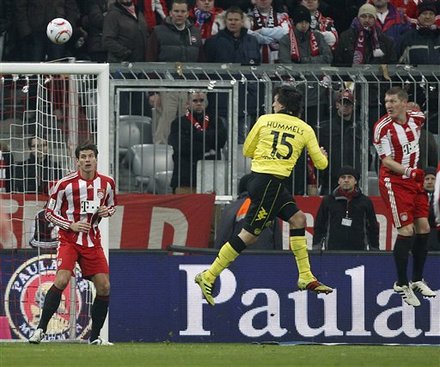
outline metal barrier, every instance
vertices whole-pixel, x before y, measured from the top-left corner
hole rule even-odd
[[[120,192],[138,192],[169,193],[182,187],[193,192],[215,191],[219,196],[236,197],[239,178],[250,170],[249,160],[242,159],[241,144],[258,116],[271,111],[273,89],[282,84],[290,84],[302,90],[305,104],[303,119],[315,128],[319,141],[325,143],[332,163],[326,171],[316,172],[304,154],[299,160],[290,180],[292,191],[299,196],[330,192],[337,184],[336,172],[341,163],[352,163],[361,173],[361,187],[365,193],[376,193],[378,160],[371,143],[371,130],[374,123],[384,112],[383,97],[389,87],[399,85],[408,90],[411,100],[418,103],[427,116],[426,128],[422,132],[421,166],[436,165],[439,158],[437,145],[440,122],[438,114],[440,102],[440,71],[434,66],[419,67],[366,65],[349,68],[337,68],[324,65],[275,65],[245,66],[230,64],[139,63],[111,65],[110,86],[110,130],[111,162]],[[32,127],[38,107],[34,75],[2,75],[0,86],[0,140],[7,143],[16,162],[23,160],[26,139],[33,134]],[[63,77],[54,82],[52,92],[49,96],[53,111],[49,112],[62,135],[62,143],[72,150],[73,142],[69,137],[72,125],[86,137],[93,128],[96,101],[87,99],[87,90],[93,89],[93,84],[85,78],[69,79]],[[181,130],[187,121],[185,116],[189,92],[204,92],[208,102],[205,109],[210,118],[209,126],[215,126],[215,137],[211,139],[205,129],[196,145],[194,135],[185,141]],[[335,99],[338,91],[347,87],[353,91],[354,112],[353,125],[341,130],[343,122],[336,110]],[[180,150],[173,148],[168,138],[172,119],[176,119],[177,132],[174,137],[173,145],[189,151],[189,158],[184,156]],[[153,166],[146,177],[145,169],[151,160],[148,146],[158,146],[153,151]],[[184,183],[181,177],[171,178],[174,170],[189,175],[189,181]],[[166,163],[165,169],[154,163],[156,159]],[[220,137],[225,134],[225,144]]]
[[[331,163],[327,172],[315,172],[304,155],[300,158],[290,180],[293,193],[303,195],[330,192],[337,184],[337,169],[343,164],[352,164],[361,172],[361,187],[365,193],[377,193],[377,172],[378,161],[371,142],[371,132],[374,124],[384,113],[384,93],[392,86],[401,86],[407,90],[411,100],[418,103],[427,116],[426,128],[422,133],[422,166],[435,165],[439,158],[437,144],[440,121],[438,116],[440,77],[439,68],[427,66],[422,67],[365,65],[351,68],[338,68],[322,65],[275,65],[245,66],[230,64],[138,63],[138,64],[111,65],[111,123],[115,132],[127,116],[146,116],[151,118],[152,132],[144,134],[141,127],[141,136],[149,135],[150,141],[140,141],[145,144],[168,144],[169,125],[175,117],[179,126],[186,123],[185,117],[188,93],[196,91],[205,93],[209,102],[204,109],[211,119],[226,122],[227,141],[224,146],[215,146],[221,150],[221,159],[198,165],[209,167],[209,172],[199,168],[197,176],[197,162],[207,159],[194,156],[197,149],[209,150],[206,139],[197,145],[194,137],[190,149],[193,154],[189,157],[178,151],[174,151],[174,169],[178,169],[184,160],[190,160],[191,191],[196,192],[216,191],[217,195],[236,196],[238,179],[247,172],[250,164],[243,164],[241,145],[246,134],[260,115],[271,111],[273,89],[282,84],[293,85],[303,91],[305,105],[303,119],[316,129],[318,140],[325,140]],[[152,191],[153,186],[144,187],[134,176],[131,163],[121,162],[119,150],[126,148],[120,142],[121,136],[116,135],[114,163],[121,191],[132,192]],[[335,99],[339,90],[349,88],[353,94],[353,119],[350,127],[343,128],[343,119],[336,113]],[[159,174],[166,175],[173,171],[166,170]],[[180,186],[179,180],[174,185]]]

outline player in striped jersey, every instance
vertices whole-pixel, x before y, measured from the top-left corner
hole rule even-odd
[[[433,205],[435,220],[437,231],[437,236],[439,244],[440,244],[440,161],[438,164],[435,182],[434,196],[433,201]]]
[[[222,271],[230,265],[246,247],[255,243],[258,237],[263,230],[271,225],[272,221],[278,217],[290,224],[290,247],[295,256],[299,274],[298,287],[302,290],[308,289],[317,293],[331,293],[333,289],[319,282],[311,271],[305,234],[306,219],[305,215],[296,205],[295,201],[284,184],[285,179],[290,176],[298,158],[306,146],[315,167],[321,170],[325,169],[328,164],[327,154],[324,148],[320,148],[313,129],[305,122],[299,118],[302,111],[302,95],[293,87],[283,86],[275,90],[273,106],[274,113],[261,116],[255,124],[246,139],[243,148],[244,156],[252,158],[252,177],[248,182],[247,187],[251,202],[249,209],[244,220],[245,224],[238,235],[233,235],[231,239],[222,246],[217,257],[208,270],[197,275],[195,279],[208,303],[213,306],[215,303],[212,292],[215,281]]]
[[[385,105],[387,112],[374,126],[374,145],[381,160],[381,164],[379,176],[379,187],[381,196],[389,210],[398,233],[393,251],[397,272],[398,281],[394,283],[393,289],[400,294],[406,303],[413,306],[419,306],[420,302],[414,293],[414,290],[426,297],[435,297],[435,293],[428,286],[423,278],[423,272],[428,250],[428,238],[430,230],[428,221],[429,209],[427,194],[423,189],[424,173],[422,169],[417,168],[420,152],[419,144],[420,132],[425,120],[424,114],[418,110],[408,110],[408,93],[399,87],[393,87],[385,93]],[[410,249],[413,255],[413,263],[412,282],[408,282],[407,267]]]
[[[97,161],[98,151],[95,144],[87,142],[76,147],[75,154],[77,161],[78,170],[58,181],[51,193],[46,210],[46,219],[59,227],[59,237],[60,243],[57,254],[57,271],[54,283],[47,293],[44,304],[41,318],[38,325],[29,342],[37,345],[44,337],[49,321],[58,308],[60,303],[62,293],[68,284],[77,261],[81,268],[83,277],[89,279],[94,283],[96,290],[96,296],[91,310],[92,328],[89,343],[98,345],[111,344],[100,337],[100,331],[107,316],[110,288],[108,263],[100,242],[101,238],[98,226],[102,218],[106,218],[114,215],[116,206],[115,185],[113,178],[97,173]]]

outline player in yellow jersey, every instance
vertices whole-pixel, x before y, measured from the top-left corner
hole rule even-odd
[[[210,305],[214,306],[215,301],[212,295],[212,290],[216,279],[224,269],[228,267],[246,247],[254,243],[259,235],[277,216],[290,224],[290,247],[295,256],[299,274],[298,287],[302,290],[309,290],[319,293],[331,293],[333,289],[319,282],[311,272],[305,234],[306,220],[305,214],[298,208],[292,196],[284,185],[285,178],[289,177],[302,151],[306,146],[316,168],[323,170],[328,166],[327,154],[324,148],[320,148],[314,131],[308,124],[300,119],[302,111],[302,94],[294,88],[287,86],[281,86],[274,91],[273,114],[264,115],[259,118],[245,140],[243,151],[244,156],[252,158],[251,170],[252,176],[248,183],[248,190],[251,200],[251,204],[245,219],[245,226],[238,235],[234,236],[222,246],[215,260],[208,269],[195,277],[195,281],[200,287],[205,298]]]

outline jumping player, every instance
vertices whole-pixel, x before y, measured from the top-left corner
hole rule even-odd
[[[333,289],[319,282],[311,271],[305,234],[306,219],[305,215],[297,206],[293,198],[284,185],[284,179],[289,177],[302,151],[306,146],[316,168],[323,170],[328,166],[327,154],[324,149],[319,147],[314,131],[309,125],[300,119],[302,108],[302,95],[294,88],[287,86],[282,86],[274,91],[274,101],[272,105],[274,113],[261,116],[255,124],[244,142],[243,151],[244,156],[252,158],[252,176],[247,186],[251,201],[250,207],[245,218],[244,228],[221,247],[217,257],[208,270],[197,275],[194,280],[200,287],[205,298],[210,305],[215,306],[215,301],[212,295],[212,290],[216,279],[224,269],[230,265],[246,247],[254,243],[263,230],[278,216],[290,224],[290,246],[295,256],[299,274],[298,287],[302,290],[308,289],[317,293],[331,293]]]
[[[408,93],[399,87],[393,87],[385,93],[385,105],[387,112],[374,126],[374,145],[381,160],[381,164],[379,176],[379,185],[380,193],[391,215],[398,234],[393,251],[398,278],[393,287],[394,291],[400,294],[404,302],[413,306],[419,306],[420,302],[413,291],[417,291],[426,297],[435,297],[435,293],[429,287],[423,279],[424,266],[428,251],[428,239],[430,228],[428,221],[429,209],[427,194],[423,189],[424,173],[422,169],[417,168],[420,152],[419,144],[420,132],[425,120],[423,112],[408,109]],[[413,263],[412,282],[408,282],[407,267],[410,250],[413,256]]]

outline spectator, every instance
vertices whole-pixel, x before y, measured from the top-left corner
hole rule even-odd
[[[239,233],[243,227],[244,223],[244,219],[249,209],[251,202],[247,188],[247,184],[253,175],[247,174],[240,179],[238,190],[238,198],[225,207],[222,212],[219,225],[217,231],[215,242],[215,248],[219,248],[231,238]],[[257,240],[252,246],[253,249],[282,250],[282,230],[278,219],[275,219],[271,225],[259,236]]]
[[[305,7],[301,5],[292,11],[293,28],[290,28],[289,33],[283,36],[279,42],[279,61],[282,63],[296,63],[319,64],[330,64],[332,61],[332,55],[331,50],[321,33],[310,29],[311,17],[309,10]]]
[[[396,9],[396,7],[391,4],[389,0],[371,0],[371,2],[375,7],[377,11],[377,19],[376,24],[386,36],[390,37],[394,42],[397,50],[400,43],[402,37],[406,32],[410,30],[411,24],[407,16],[400,10]]]
[[[322,199],[315,221],[314,227],[313,248],[316,249],[357,251],[368,250],[379,250],[379,229],[373,204],[371,200],[363,194],[358,186],[359,176],[358,172],[351,166],[344,166],[339,170],[338,177],[338,185],[333,192]]]
[[[283,63],[318,64],[330,64],[332,61],[332,52],[321,33],[310,29],[311,16],[309,10],[305,7],[300,5],[291,11],[291,17],[294,25],[289,29],[289,33],[281,38],[280,42],[279,61]],[[304,117],[313,128],[317,127],[318,122],[323,115],[327,105],[325,93],[325,88],[321,88],[319,84],[314,76],[305,76],[307,82],[298,87],[305,97],[306,101],[306,107]]]
[[[133,62],[139,62],[146,61],[147,39],[147,28],[144,18],[137,7],[133,4],[132,0],[116,0],[116,2],[109,7],[109,11],[104,18],[102,40],[103,49],[107,52],[107,61],[111,63],[119,63],[124,61]]]
[[[422,112],[417,111],[407,112],[408,97],[407,93],[399,87],[394,87],[386,92],[385,105],[387,112],[374,126],[374,144],[381,161],[381,166],[379,176],[379,188],[381,196],[392,218],[398,233],[393,250],[398,279],[393,286],[394,291],[401,295],[403,301],[412,306],[417,307],[421,304],[414,291],[421,293],[425,297],[435,297],[436,293],[432,291],[423,278],[424,268],[428,250],[428,240],[430,229],[428,220],[429,212],[429,206],[427,196],[422,187],[424,172],[418,168],[420,128],[424,123],[425,118]],[[412,282],[408,281],[407,269],[410,250],[413,256]]]
[[[13,178],[11,174],[14,163],[13,155],[11,153],[8,146],[4,143],[0,141],[0,193],[11,192],[11,183]]]
[[[11,37],[11,32],[13,21],[13,5],[12,0],[2,0],[0,3],[0,61],[7,59],[6,54],[6,47],[11,43],[6,41]]]
[[[175,194],[193,193],[196,191],[197,181],[197,162],[201,160],[210,160],[221,159],[221,149],[225,144],[227,135],[224,127],[221,121],[211,117],[206,113],[207,101],[207,97],[206,93],[200,92],[193,92],[188,95],[188,107],[185,115],[177,118],[171,123],[171,131],[169,137],[169,143],[174,148],[173,157],[174,167],[171,182],[171,186]]]
[[[25,193],[41,193],[48,194],[51,186],[54,183],[62,177],[62,171],[58,166],[51,158],[48,153],[48,143],[44,138],[36,137],[35,136],[28,139],[28,147],[30,151],[30,155],[28,159],[22,162],[19,162],[15,168],[15,175],[14,180],[15,184],[14,191]]]
[[[167,1],[163,0],[137,0],[136,2],[140,10],[144,15],[145,21],[147,25],[148,31],[150,34],[157,24],[162,24],[168,14],[168,10]]]
[[[224,63],[237,63],[251,65],[260,63],[260,50],[258,42],[256,38],[248,34],[247,30],[244,26],[244,19],[245,15],[241,9],[237,7],[230,7],[225,12],[225,22],[226,28],[222,30],[216,35],[208,39],[205,45],[205,53],[209,62]],[[239,144],[243,144],[247,129],[247,117],[251,116],[252,119],[256,120],[257,110],[258,91],[255,87],[255,83],[246,83],[245,86],[241,82],[239,86],[238,131],[238,140]],[[218,109],[220,116],[227,117],[228,113],[227,108],[228,106],[227,95],[218,94]]]
[[[107,0],[89,0],[87,4],[86,13],[82,20],[83,25],[88,34],[87,39],[87,49],[90,60],[96,62],[107,62],[107,53],[102,44],[102,39],[104,20],[108,10],[108,5]]]
[[[300,3],[308,9],[311,15],[311,22],[310,27],[312,31],[317,31],[321,33],[325,41],[334,52],[338,39],[338,32],[334,26],[334,22],[332,18],[325,17],[318,8],[320,3],[320,0],[302,0]]]
[[[383,34],[376,24],[377,12],[375,7],[370,4],[365,4],[360,7],[358,17],[353,20],[351,28],[341,33],[334,55],[334,64],[337,66],[348,66],[362,64],[392,64],[397,61],[395,48],[392,39]],[[369,131],[372,132],[372,127],[377,120],[384,112],[382,101],[386,86],[387,77],[379,78],[375,76],[364,75],[369,85],[368,101],[369,119]]]
[[[435,24],[435,17],[437,13],[437,9],[435,3],[425,1],[417,6],[418,11],[416,28],[409,31],[402,37],[399,50],[399,62],[411,65],[420,65],[427,64],[440,65],[440,33]]]
[[[437,167],[435,186],[433,198],[433,209],[435,218],[435,222],[437,231],[437,235],[438,243],[440,243],[440,161]]]
[[[224,9],[215,6],[215,0],[196,0],[196,5],[190,10],[189,17],[190,21],[192,21],[196,27],[200,29],[202,42],[205,43],[207,39],[218,33],[220,29],[224,29],[225,26],[224,21]]]
[[[290,20],[287,13],[277,12],[272,5],[272,0],[254,0],[255,5],[248,14],[251,19],[251,29],[248,33],[256,37],[260,46],[261,57],[262,63],[276,63],[278,60],[279,42],[282,37],[288,34],[290,26]]]
[[[339,41],[335,51],[334,61],[337,66],[350,66],[354,64],[391,64],[396,62],[396,52],[392,40],[383,34],[381,30],[376,26],[377,12],[375,7],[370,4],[365,4],[359,8],[358,17],[353,20],[351,28],[341,33]]]
[[[46,35],[46,29],[49,22],[55,18],[66,18],[70,23],[74,29],[80,17],[79,11],[76,0],[15,0],[15,12],[14,16],[15,28],[19,38],[21,61],[35,61],[33,62],[47,61],[59,59],[67,56],[66,45],[58,45],[51,42]]]
[[[436,183],[436,167],[428,167],[424,170],[425,174],[423,187],[428,196],[429,208],[429,215],[428,219],[429,223],[431,229],[428,241],[428,250],[440,250],[440,242],[437,236],[437,229],[434,210],[434,194]]]
[[[193,25],[188,19],[189,13],[187,0],[174,0],[171,7],[170,14],[163,23],[155,27],[149,39],[147,57],[147,61],[174,62],[185,63],[198,62],[204,60],[200,30]],[[167,143],[170,131],[170,124],[176,118],[177,114],[184,110],[186,102],[184,93],[174,92],[161,92],[160,95],[162,107],[162,113],[158,121],[154,137],[154,143]]]
[[[336,93],[335,109],[329,120],[322,122],[318,128],[318,135],[320,143],[329,153],[329,165],[328,169],[322,172],[320,178],[321,194],[330,194],[338,182],[339,177],[338,174],[341,167],[348,165],[359,171],[361,166],[362,125],[358,115],[355,114],[354,95],[349,89],[345,89]]]

